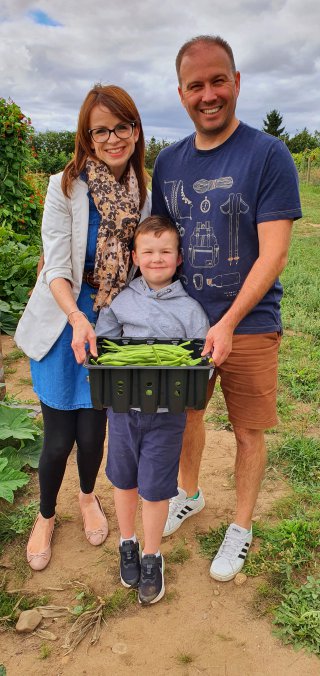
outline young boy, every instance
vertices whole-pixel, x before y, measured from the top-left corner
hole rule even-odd
[[[177,495],[177,482],[178,468],[186,417],[185,413],[175,415],[163,409],[154,414],[144,414],[132,408],[127,414],[115,413],[108,408],[108,456],[106,474],[114,486],[114,500],[120,531],[120,575],[122,584],[127,587],[138,587],[139,603],[152,604],[160,600],[164,594],[164,562],[159,548],[168,513],[169,498]],[[165,217],[151,216],[143,221],[137,228],[134,239],[133,258],[134,264],[140,268],[141,276],[133,280],[115,299],[110,306],[101,310],[96,327],[96,335],[118,336],[196,339],[205,337],[209,329],[208,319],[200,304],[185,293],[180,281],[172,281],[177,267],[181,262],[179,234],[176,226]],[[140,563],[140,547],[135,534],[135,521],[139,494],[142,499],[142,516],[144,535],[144,548]]]

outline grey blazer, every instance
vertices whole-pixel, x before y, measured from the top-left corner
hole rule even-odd
[[[17,346],[23,350],[27,356],[37,361],[41,360],[45,356],[62,332],[67,322],[66,314],[60,309],[49,288],[52,281],[57,278],[63,278],[70,281],[75,301],[80,292],[85,261],[89,214],[88,185],[79,178],[75,181],[71,197],[67,199],[61,189],[62,172],[51,177],[46,198],[42,226],[42,236],[45,262],[24,312],[18,324],[14,338]],[[141,221],[150,215],[151,205],[151,196],[149,192],[141,213]]]

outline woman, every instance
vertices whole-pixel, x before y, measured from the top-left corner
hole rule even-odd
[[[51,542],[54,526],[56,501],[70,452],[76,442],[80,488],[79,499],[86,537],[92,545],[99,545],[106,539],[108,531],[107,520],[94,490],[95,482],[102,458],[106,427],[105,412],[92,409],[87,373],[83,366],[86,344],[96,356],[96,340],[94,327],[100,307],[108,305],[126,283],[130,262],[130,246],[136,225],[150,212],[144,165],[144,136],[138,111],[130,96],[121,87],[96,85],[88,94],[80,110],[74,157],[62,173],[51,177],[46,198],[42,228],[42,234],[45,263],[24,313],[18,325],[15,337],[16,342],[31,359],[31,371],[34,389],[40,399],[44,423],[44,442],[39,464],[40,510],[27,544],[27,559],[32,570],[43,570],[51,558]]]

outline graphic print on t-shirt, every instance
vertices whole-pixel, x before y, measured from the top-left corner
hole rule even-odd
[[[242,198],[242,193],[233,194],[235,193],[230,193],[228,198],[224,203],[220,205],[220,212],[228,216],[229,237],[228,238],[229,242],[228,261],[230,265],[234,262],[237,264],[239,260],[239,226],[240,214],[244,214],[248,212],[249,206]]]
[[[213,190],[217,188],[225,188],[225,189],[233,187],[233,178],[230,176],[227,177],[223,177],[216,179],[209,179],[211,180],[203,179],[197,180],[193,185],[193,189],[198,193],[204,193]]]
[[[204,223],[198,221],[190,237],[188,251],[188,258],[192,267],[199,268],[212,268],[218,264],[219,260],[219,245],[210,221],[205,221]]]
[[[180,225],[179,221],[186,219],[191,220],[192,218],[191,213],[193,204],[190,198],[186,196],[182,180],[176,180],[172,181],[164,181],[164,196],[168,211],[175,222],[182,237],[186,230]]]

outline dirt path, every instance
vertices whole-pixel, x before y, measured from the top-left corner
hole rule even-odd
[[[90,674],[105,676],[150,675],[194,676],[198,674],[217,676],[320,676],[319,659],[285,646],[272,635],[270,622],[257,616],[254,606],[254,591],[260,580],[251,578],[240,588],[232,582],[219,584],[208,577],[209,562],[201,556],[195,534],[231,519],[235,493],[231,487],[234,453],[234,439],[230,432],[217,432],[208,425],[206,445],[201,474],[201,484],[206,497],[206,508],[198,515],[188,520],[178,532],[162,543],[165,557],[181,539],[186,543],[191,555],[184,564],[171,564],[167,567],[166,586],[167,595],[159,604],[145,609],[136,604],[103,626],[100,643],[88,649],[87,639],[70,655],[64,656],[62,646],[64,637],[69,626],[65,618],[43,621],[43,627],[57,635],[57,641],[50,643],[33,634],[27,637],[18,635],[13,631],[0,634],[0,662],[6,666],[8,676],[26,675],[43,676],[86,676]],[[89,585],[98,596],[107,596],[119,587],[117,554],[118,534],[112,500],[112,488],[100,470],[97,489],[109,518],[110,534],[103,548],[93,548],[85,540],[77,501],[78,485],[75,455],[71,455],[60,494],[57,511],[60,517],[60,524],[55,533],[52,560],[47,569],[40,573],[32,573],[24,566],[14,548],[8,547],[0,562],[8,564],[12,561],[26,572],[27,578],[20,586],[41,594],[50,587],[65,587],[65,591],[50,591],[50,603],[69,606],[75,602],[75,580]],[[7,392],[26,400],[36,399],[30,386],[21,382],[30,375],[27,360],[20,360],[11,366],[17,370],[7,377]],[[266,516],[273,501],[289,489],[281,482],[270,478],[265,480],[256,509],[256,515]],[[14,346],[12,339],[3,336],[3,350],[6,355]],[[27,501],[39,495],[35,483],[28,496]],[[181,655],[190,655],[192,661],[186,664],[178,660]],[[17,587],[17,578],[13,575],[9,588]],[[44,659],[40,659],[47,651],[42,644],[48,645],[50,654]],[[121,643],[125,653],[116,653]]]

